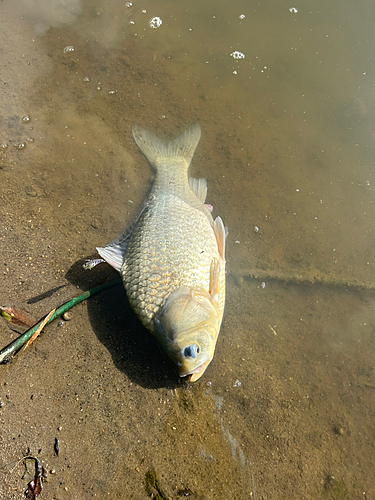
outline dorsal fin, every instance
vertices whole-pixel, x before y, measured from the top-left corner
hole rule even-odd
[[[129,242],[130,237],[137,223],[144,211],[148,209],[148,201],[146,200],[134,218],[132,224],[111,241],[104,247],[98,247],[96,248],[100,256],[109,264],[115,269],[119,272],[121,272],[127,247]]]
[[[117,271],[120,272],[123,264],[126,247],[119,245],[109,243],[106,247],[97,247],[96,249],[101,257]]]

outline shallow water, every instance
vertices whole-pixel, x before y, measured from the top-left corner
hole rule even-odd
[[[192,173],[208,179],[208,200],[229,228],[227,259],[227,305],[214,360],[196,385],[180,381],[129,308],[122,287],[115,287],[74,308],[72,320],[49,325],[28,352],[20,353],[12,363],[0,367],[0,497],[19,500],[33,475],[33,464],[14,466],[25,453],[38,457],[50,472],[43,488],[42,498],[71,499],[105,498],[146,499],[158,491],[161,498],[312,499],[374,498],[373,466],[375,395],[375,291],[373,226],[374,216],[374,17],[372,5],[336,2],[289,3],[133,1],[3,0],[1,28],[0,215],[0,237],[3,262],[0,303],[25,309],[37,319],[78,293],[102,282],[112,272],[105,266],[83,272],[83,262],[128,225],[152,182],[152,172],[132,140],[130,126],[135,121],[168,139],[196,120],[202,125],[202,138],[193,160]],[[16,337],[3,320],[0,325],[1,346]],[[163,23],[155,29],[148,22],[158,16]],[[55,438],[59,439],[59,454],[54,453]]]

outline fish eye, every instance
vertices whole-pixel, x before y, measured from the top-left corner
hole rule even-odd
[[[200,350],[198,345],[194,344],[184,348],[183,352],[183,356],[186,357],[196,358],[196,357]]]

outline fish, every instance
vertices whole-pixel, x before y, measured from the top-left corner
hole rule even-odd
[[[180,377],[188,376],[192,383],[202,376],[213,357],[223,317],[225,301],[225,244],[227,232],[221,217],[212,218],[212,205],[206,204],[207,186],[206,178],[190,178],[188,170],[201,136],[200,124],[194,124],[173,140],[165,141],[139,125],[132,126],[133,138],[155,172],[153,186],[130,227],[103,247],[97,247],[98,254],[120,273],[129,303],[142,323],[156,339],[160,348],[171,361]]]

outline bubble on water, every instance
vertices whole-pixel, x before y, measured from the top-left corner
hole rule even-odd
[[[162,25],[162,21],[161,18],[156,16],[156,17],[151,18],[148,23],[150,27],[154,29],[158,28]]]
[[[297,13],[298,13],[298,9],[294,7],[290,8],[289,7],[289,12],[294,14]]]
[[[84,77],[83,80],[85,82],[89,82],[90,81],[88,77]]]
[[[245,58],[245,54],[241,52],[237,51],[235,51],[230,54],[230,56],[231,56],[235,59],[243,59]]]
[[[30,122],[30,118],[29,116],[25,116],[22,118],[22,122],[26,123]]]
[[[66,46],[63,50],[64,53],[67,53],[74,52],[75,49],[74,46]]]

